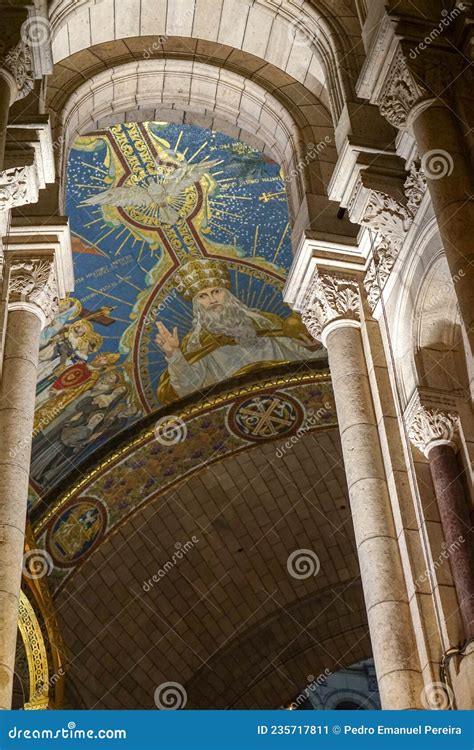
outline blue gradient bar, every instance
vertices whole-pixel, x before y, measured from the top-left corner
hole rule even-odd
[[[385,711],[193,711],[158,711],[22,711],[0,712],[0,750],[12,750],[16,748],[47,748],[53,750],[92,748],[118,748],[122,750],[219,750],[226,748],[237,750],[279,748],[355,748],[359,749],[374,748],[440,748],[474,750],[474,712],[456,711],[415,711],[411,712]]]

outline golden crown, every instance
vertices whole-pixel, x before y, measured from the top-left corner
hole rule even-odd
[[[230,279],[224,264],[218,261],[204,258],[194,258],[182,266],[176,273],[174,278],[177,290],[186,300],[190,301],[200,292],[207,288],[218,287],[230,289]]]

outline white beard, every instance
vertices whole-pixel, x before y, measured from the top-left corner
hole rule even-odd
[[[192,351],[200,347],[200,330],[205,330],[212,334],[219,335],[225,335],[235,339],[238,345],[245,346],[255,345],[258,339],[257,327],[267,329],[274,328],[269,320],[259,313],[249,309],[235,297],[231,292],[227,291],[225,300],[222,309],[216,310],[206,309],[195,300],[193,304],[194,310],[194,320],[193,330],[187,345],[187,351]]]

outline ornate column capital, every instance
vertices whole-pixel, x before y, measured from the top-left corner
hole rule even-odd
[[[302,320],[313,338],[321,341],[325,345],[329,331],[338,326],[347,326],[360,327],[360,297],[359,284],[355,278],[332,270],[324,271],[317,269],[311,281],[303,302],[301,314]]]
[[[421,106],[429,106],[433,99],[426,88],[421,84],[420,80],[413,75],[403,52],[400,48],[394,59],[384,83],[378,102],[380,111],[390,124],[397,128],[407,128],[411,123],[415,107],[418,111]]]
[[[31,165],[10,168],[0,172],[0,210],[6,211],[18,207],[37,201],[39,187],[37,170],[34,163]]]
[[[378,190],[371,190],[370,195],[360,221],[362,225],[370,228],[375,234],[375,248],[364,281],[364,285],[369,303],[373,311],[376,306],[410,228],[416,216],[427,187],[425,178],[421,170],[413,164],[403,186],[404,195],[399,200]]]
[[[12,92],[11,96],[13,101],[23,98],[29,94],[33,89],[34,85],[34,67],[33,58],[30,46],[21,38],[18,43],[9,49],[0,56],[0,75],[6,78],[10,86]]]
[[[415,391],[405,412],[405,420],[410,441],[417,448],[427,457],[431,449],[438,445],[447,445],[457,450],[456,434],[459,429],[460,420],[456,405],[456,399],[449,394],[421,388]]]
[[[39,318],[43,328],[51,322],[58,310],[58,291],[54,259],[54,255],[39,255],[35,256],[14,256],[8,259],[8,310],[28,310]]]

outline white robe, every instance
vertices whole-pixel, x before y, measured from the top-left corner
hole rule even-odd
[[[247,345],[226,345],[216,349],[193,364],[188,363],[180,349],[167,359],[170,383],[177,395],[181,397],[216,383],[230,378],[247,366],[268,362],[286,362],[312,360],[326,358],[326,350],[310,351],[293,338],[282,336],[261,336],[255,343]]]

